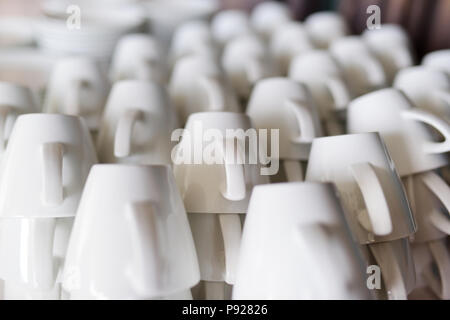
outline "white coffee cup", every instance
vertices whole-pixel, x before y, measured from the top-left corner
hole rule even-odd
[[[380,27],[372,30],[368,29],[364,32],[362,36],[372,52],[376,56],[383,66],[387,78],[390,84],[398,71],[404,68],[411,67],[414,63],[414,59],[410,47],[411,47],[409,38],[406,32],[401,26],[392,24],[382,24]]]
[[[447,122],[425,111],[413,108],[407,97],[398,90],[390,88],[367,94],[352,101],[347,111],[347,128],[349,133],[379,132],[385,143],[391,157],[400,176],[404,176],[431,170],[448,165],[448,157],[444,154],[450,150],[450,127]],[[444,136],[445,140],[441,142],[434,142],[431,133],[424,124],[432,126]]]
[[[387,79],[382,65],[374,55],[370,51],[366,43],[359,36],[348,36],[336,40],[332,42],[329,49],[331,54],[338,62],[342,68],[347,82],[349,85],[353,95],[356,96],[378,89],[387,85]]]
[[[30,89],[21,85],[5,82],[0,82],[0,153],[4,152],[13,126],[17,117],[21,114],[28,113],[37,112],[38,110],[37,104]]]
[[[416,231],[416,226],[405,195],[401,182],[394,168],[391,160],[378,133],[362,133],[319,138],[313,141],[306,174],[306,181],[334,182],[340,194],[352,232],[359,243],[364,244],[389,241],[410,236]]]
[[[223,68],[231,85],[240,98],[247,100],[253,87],[259,80],[275,75],[274,66],[271,65],[271,60],[267,53],[267,49],[265,43],[255,35],[243,35],[235,38],[227,43],[224,49],[221,60]]]
[[[1,192],[0,201],[0,217],[44,218],[71,217],[75,215],[78,202],[86,178],[91,166],[97,162],[95,150],[87,127],[80,117],[52,114],[30,114],[19,116],[11,133],[9,143],[0,168],[0,188]]]
[[[209,25],[206,21],[194,20],[185,23],[177,28],[173,36],[169,53],[170,64],[173,66],[178,60],[186,56],[193,55],[209,56],[214,59],[218,58],[218,53],[216,49]]]
[[[308,160],[310,145],[314,138],[323,135],[317,110],[310,93],[305,86],[287,78],[276,77],[262,80],[257,83],[250,97],[246,112],[250,117],[255,128],[260,129],[279,129],[279,159],[300,160]]]
[[[418,108],[428,111],[449,122],[450,124],[450,74],[448,75],[444,72],[429,67],[421,66],[414,67],[408,68],[399,71],[396,76],[393,85],[397,89],[403,91],[406,95],[414,104]]]
[[[47,88],[44,104],[43,111],[47,113],[58,113],[81,116],[85,119],[90,130],[97,130],[108,91],[108,86],[105,78],[95,61],[88,58],[80,57],[67,57],[57,61],[52,72]]]
[[[334,40],[344,37],[349,33],[349,28],[346,22],[343,17],[338,14],[334,12],[320,12],[309,15],[305,22],[305,27],[314,45],[318,48],[327,49]]]
[[[446,72],[450,77],[450,49],[442,50],[440,50],[428,53],[429,54],[425,55],[422,61],[422,65],[429,67]]]
[[[74,224],[66,258],[63,280],[63,287],[69,294],[71,299],[151,299],[171,295],[193,287],[200,280],[196,253],[186,214],[171,171],[170,166],[143,166],[116,164],[95,165],[89,174]]]
[[[294,58],[289,69],[289,78],[305,84],[310,91],[314,100],[320,111],[320,116],[322,120],[328,119],[334,113],[345,110],[350,101],[351,97],[348,86],[344,78],[343,72],[337,62],[327,51],[319,50],[312,50]]]
[[[170,154],[172,146],[170,139],[170,135],[177,126],[177,119],[175,111],[170,104],[166,89],[159,84],[153,82],[134,80],[118,81],[113,87],[110,94],[102,118],[97,143],[97,148],[101,162],[110,163],[160,164],[171,164]]]
[[[224,10],[218,13],[212,18],[210,27],[212,35],[215,41],[222,46],[224,46],[230,41],[236,37],[252,33],[252,31],[248,15],[244,11],[239,10],[227,9],[229,10]]]
[[[281,183],[256,187],[250,201],[248,214],[244,228],[236,282],[233,289],[233,299],[368,299],[369,295],[365,284],[360,253],[354,245],[344,219],[343,212],[332,184],[309,183]]]
[[[185,123],[189,115],[196,112],[207,111],[240,111],[237,98],[225,79],[222,71],[214,61],[208,58],[194,55],[182,58],[175,65],[169,84],[169,93],[172,102],[177,111],[181,124]]]
[[[111,64],[110,78],[113,82],[128,79],[147,80],[165,84],[168,78],[168,73],[164,53],[160,43],[154,38],[145,34],[131,34],[122,38],[117,45],[115,49]]]
[[[254,7],[251,13],[250,18],[251,25],[253,29],[267,40],[269,40],[278,25],[292,20],[290,10],[286,4],[274,1],[262,1]]]
[[[426,242],[440,239],[444,239],[450,235],[450,221],[448,217],[450,210],[450,188],[444,180],[435,172],[431,171],[423,173],[409,176],[403,178],[405,188],[411,208],[417,222],[418,229],[413,237],[414,243],[421,242]]]
[[[314,49],[314,45],[312,44],[304,27],[301,23],[292,21],[284,23],[278,26],[273,33],[270,43],[270,51],[280,70],[282,75],[287,75],[291,62],[295,57]]]

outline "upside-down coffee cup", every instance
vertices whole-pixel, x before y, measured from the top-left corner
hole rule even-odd
[[[110,77],[113,82],[121,80],[131,79],[152,81],[163,84],[167,83],[168,72],[162,46],[157,40],[150,36],[145,34],[132,34],[124,37],[120,40],[115,49],[111,64],[111,68]]]
[[[282,24],[292,20],[291,14],[288,7],[285,3],[282,3],[274,1],[262,1],[254,7],[251,13],[250,17],[250,21],[252,28],[266,40],[270,40],[277,27]]]
[[[211,21],[211,33],[214,39],[217,43],[223,47],[230,41],[236,37],[252,33],[250,25],[249,17],[247,13],[240,10],[230,9],[221,11],[214,16]]]
[[[398,90],[389,88],[370,93],[353,100],[349,106],[347,116],[347,128],[349,133],[379,132],[385,143],[391,157],[400,176],[404,176],[419,173],[446,166],[450,162],[446,154],[450,149],[450,125],[445,121],[426,111],[414,108],[405,95]],[[428,129],[426,124],[437,130],[445,139],[440,142],[434,141],[432,133]]]
[[[417,228],[399,177],[381,138],[378,133],[362,133],[320,138],[314,139],[306,174],[306,181],[329,182],[335,183],[345,210],[346,217],[356,241],[362,245],[368,245],[381,269],[386,281],[387,291],[394,291],[394,298],[406,298],[407,290],[411,285],[398,278],[398,270],[403,269],[397,260],[398,254],[393,254],[395,241],[406,239],[414,233]],[[377,244],[372,249],[371,244]],[[387,280],[393,278],[397,280],[391,281]],[[399,274],[410,273],[406,271]],[[408,253],[404,252],[405,257]]]
[[[97,162],[95,150],[86,124],[80,117],[54,114],[29,114],[19,116],[11,133],[9,143],[0,168],[0,217],[31,218],[54,218],[71,217],[75,215],[85,180],[92,165]]]
[[[343,72],[337,62],[328,52],[321,50],[312,50],[294,58],[289,69],[289,78],[305,84],[310,91],[314,100],[319,110],[321,120],[328,124],[335,118],[337,118],[338,114],[345,113],[347,107],[351,99],[351,94],[347,83],[344,78]],[[333,128],[326,128],[330,131]],[[332,135],[334,132],[327,132]]]
[[[232,90],[224,78],[224,74],[219,67],[213,60],[203,57],[194,55],[185,57],[176,62],[169,84],[169,92],[171,100],[180,118],[181,124],[185,123],[189,115],[196,112],[217,111],[230,111],[239,112],[239,108],[237,98]]]
[[[243,234],[236,281],[233,290],[233,299],[366,299],[370,297],[365,283],[362,258],[358,249],[354,244],[344,217],[343,211],[334,188],[331,184],[323,183],[281,183],[255,187],[250,203]]]
[[[392,24],[382,24],[379,28],[371,30],[367,29],[363,34],[362,37],[372,52],[382,64],[389,83],[391,83],[398,71],[404,68],[411,67],[414,63],[414,59],[410,47],[411,47],[409,39],[407,34],[401,26]]]
[[[176,186],[170,166],[158,166],[115,164],[103,164],[93,166],[86,183],[78,210],[69,244],[63,276],[63,287],[68,293],[71,299],[155,299],[188,290],[199,282],[199,272],[196,253],[184,207]]]
[[[377,89],[387,86],[387,79],[383,67],[376,57],[372,54],[367,45],[362,39],[356,36],[349,36],[338,39],[332,43],[329,50],[333,57],[337,60],[343,71],[346,80],[350,87],[353,96],[358,96]]]
[[[25,113],[37,112],[38,110],[36,102],[30,89],[21,85],[5,82],[0,82],[0,153],[2,154],[5,150],[10,133],[18,116]]]
[[[247,100],[254,85],[260,80],[274,75],[275,71],[268,56],[265,43],[255,35],[245,35],[236,38],[227,43],[224,49],[222,57],[222,66],[231,85],[240,98]]]
[[[397,89],[401,90],[413,103],[416,107],[430,112],[450,123],[450,73],[448,76],[445,72],[422,66],[417,66],[415,67],[407,68],[399,71],[396,76],[393,85]]]
[[[249,199],[254,185],[268,182],[265,176],[261,176],[262,169],[258,162],[256,154],[258,141],[253,140],[257,136],[246,138],[247,134],[252,135],[252,130],[249,117],[242,113],[220,112],[196,113],[190,116],[174,155],[174,172],[186,209],[189,214],[191,226],[198,251],[202,280],[211,281],[225,281],[229,283],[234,283],[235,270],[240,239],[241,229],[241,223],[239,215],[246,213]]]
[[[318,48],[327,49],[333,41],[346,36],[349,32],[349,28],[344,18],[338,14],[334,12],[319,12],[310,15],[305,21],[305,27],[314,45]]]
[[[43,111],[47,113],[58,113],[81,116],[85,119],[90,130],[97,130],[108,90],[108,85],[106,80],[99,67],[94,60],[82,57],[67,57],[57,61],[51,74],[44,101]]]
[[[97,148],[101,162],[110,163],[160,164],[171,164],[170,154],[172,146],[170,139],[171,134],[178,124],[175,111],[170,104],[166,89],[161,85],[153,82],[136,80],[126,80],[115,83],[108,98],[102,118],[97,141]]]
[[[274,32],[270,42],[270,52],[278,67],[282,75],[287,75],[291,62],[294,58],[314,49],[314,45],[311,42],[303,25],[299,22],[295,21],[284,23],[277,27]]]

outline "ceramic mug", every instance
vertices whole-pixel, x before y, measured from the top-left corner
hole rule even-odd
[[[155,38],[145,34],[131,34],[122,38],[117,45],[112,58],[110,76],[113,82],[121,80],[131,79],[152,81],[163,84],[167,83],[168,72],[164,55],[161,45]]]
[[[208,56],[214,60],[218,57],[218,52],[217,52],[210,28],[207,22],[199,20],[193,20],[195,21],[190,21],[183,24],[177,28],[173,36],[169,53],[170,64],[174,66],[177,61],[185,56],[194,55]]]
[[[233,290],[233,299],[366,299],[370,297],[364,280],[362,258],[353,242],[344,218],[343,211],[332,184],[309,183],[280,183],[256,187],[251,199],[243,234],[236,281]]]
[[[416,225],[400,180],[382,140],[378,133],[363,133],[317,138],[313,141],[306,174],[306,181],[334,182],[340,194],[352,232],[359,243],[364,244],[389,241],[410,236],[416,231]]]
[[[250,117],[255,128],[260,129],[279,129],[279,158],[291,160],[308,160],[310,145],[314,138],[322,135],[322,131],[317,109],[312,100],[311,94],[305,86],[287,78],[276,77],[262,80],[258,82],[251,94],[248,104],[246,112]]]
[[[0,82],[0,153],[4,152],[13,126],[17,117],[21,114],[28,113],[37,112],[38,110],[33,94],[29,88],[16,84],[5,82]]]
[[[305,27],[314,45],[318,48],[327,49],[334,40],[344,37],[349,33],[349,28],[346,22],[343,17],[338,14],[334,12],[320,12],[309,15],[305,22]]]
[[[289,78],[305,84],[310,91],[315,102],[319,109],[321,119],[326,120],[332,118],[336,113],[345,111],[351,99],[351,94],[347,83],[344,78],[343,72],[337,62],[328,52],[321,50],[312,50],[294,58],[289,69]]]
[[[424,66],[417,66],[415,67],[407,68],[399,71],[396,76],[393,85],[397,89],[401,90],[413,103],[416,107],[430,112],[450,123],[450,75],[448,75],[444,72]]]
[[[450,77],[450,49],[446,49],[448,50],[440,50],[428,53],[429,54],[425,55],[422,61],[422,65],[446,72]]]
[[[262,36],[265,40],[269,40],[278,25],[289,21],[292,19],[290,11],[286,4],[274,1],[263,1],[256,5],[253,9],[250,16],[250,21],[251,25],[256,32]]]
[[[45,96],[43,111],[47,113],[58,113],[81,116],[85,119],[89,129],[95,131],[98,127],[108,90],[108,86],[106,80],[98,66],[93,59],[81,57],[67,57],[57,61],[52,71]]]
[[[171,164],[170,154],[172,146],[170,139],[170,135],[177,126],[177,117],[175,111],[170,104],[166,89],[159,84],[147,81],[131,80],[116,82],[111,91],[102,118],[97,141],[97,148],[101,162],[110,163],[162,164]]]
[[[171,168],[167,166],[143,166],[116,164],[104,164],[94,166],[89,175],[78,210],[68,248],[63,277],[63,287],[69,294],[71,299],[153,299],[175,294],[193,287],[199,280],[199,272],[195,248],[183,204],[177,189]]]
[[[329,50],[333,57],[337,60],[343,71],[347,82],[349,85],[353,95],[356,96],[369,92],[387,85],[387,79],[382,65],[370,51],[367,45],[360,37],[354,36],[348,36],[343,38],[338,39],[331,44]]]
[[[347,129],[349,133],[379,132],[385,143],[391,157],[400,176],[404,176],[427,171],[446,166],[449,158],[444,154],[450,150],[450,127],[447,122],[425,111],[414,108],[404,94],[395,89],[389,88],[367,94],[352,101],[347,111]],[[427,128],[425,124],[433,127],[444,136],[445,140],[441,142],[434,142],[431,133]]]
[[[230,41],[239,36],[247,34],[251,34],[253,32],[250,25],[249,17],[245,12],[238,10],[228,9],[230,10],[224,10],[216,14],[212,19],[210,28],[213,37],[216,42],[223,47]]]
[[[176,109],[182,124],[185,123],[189,115],[195,112],[208,111],[239,111],[237,98],[225,80],[224,75],[217,64],[213,60],[198,56],[190,56],[180,59],[175,66],[169,84],[169,92],[171,100]]]
[[[395,76],[398,71],[404,68],[411,67],[414,63],[414,59],[410,49],[411,45],[406,31],[400,25],[386,24],[382,24],[380,28],[371,30],[367,29],[362,36],[370,49],[382,64],[389,83],[392,83]]]
[[[291,62],[294,58],[314,49],[314,46],[311,42],[303,25],[299,22],[288,22],[282,24],[276,28],[270,42],[270,52],[277,64],[282,75],[287,75]]]
[[[54,114],[29,114],[19,116],[11,133],[9,143],[0,168],[0,213],[0,217],[46,218],[71,217],[75,215],[85,180],[92,165],[97,162],[96,153],[86,123],[79,117]]]
[[[260,80],[274,75],[275,71],[268,56],[265,43],[257,37],[253,35],[243,35],[236,38],[228,42],[224,49],[222,56],[222,66],[231,85],[240,98],[244,99],[248,99],[254,85]]]

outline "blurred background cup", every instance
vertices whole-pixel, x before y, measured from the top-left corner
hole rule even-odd
[[[422,61],[422,65],[437,69],[447,73],[450,77],[450,49],[446,49],[448,50],[439,50],[432,52],[429,53],[425,55]]]
[[[162,85],[153,82],[137,80],[123,80],[115,83],[108,98],[102,118],[97,141],[97,148],[99,156],[101,162],[110,163],[160,164],[171,164],[170,156],[172,145],[170,139],[172,132],[178,125],[175,111],[170,104],[166,89]]]
[[[307,31],[309,36],[313,43],[315,47],[322,49],[327,49],[331,44],[335,40],[344,37],[349,34],[349,28],[346,22],[342,16],[337,13],[333,12],[328,12],[319,12],[309,15],[305,22],[305,27]]]
[[[180,120],[180,124],[184,124],[190,114],[197,112],[208,111],[231,111],[236,112],[240,111],[237,98],[227,82],[222,71],[216,63],[212,60],[193,55],[182,58],[175,65],[169,84],[169,92],[171,100],[178,113]]]
[[[270,43],[270,52],[280,71],[283,76],[287,75],[291,63],[294,58],[310,51],[314,49],[314,45],[312,44],[304,27],[300,22],[293,21],[284,23],[278,26],[273,33]]]
[[[387,79],[383,67],[376,57],[371,53],[366,43],[359,36],[349,36],[340,38],[332,42],[329,48],[330,52],[342,68],[345,78],[349,85],[353,96],[358,96],[385,86],[387,85]]]
[[[98,130],[100,119],[109,88],[106,78],[95,61],[91,59],[83,57],[66,57],[57,61],[52,72],[47,88],[44,103],[43,111],[47,113],[57,113],[73,115],[83,117],[90,130],[94,132]]]
[[[250,19],[251,25],[256,32],[260,35],[268,42],[273,34],[273,33],[280,24],[287,22],[291,20],[291,13],[287,5],[284,3],[273,1],[260,1],[253,9],[250,15]]]
[[[161,45],[157,39],[146,34],[130,34],[120,39],[114,51],[110,69],[110,78],[112,82],[129,79],[144,80],[157,82],[162,84],[166,84],[168,80],[168,73],[165,56]]]
[[[340,122],[341,118],[345,118],[346,109],[351,99],[351,93],[342,71],[335,59],[326,51],[319,50],[313,50],[295,57],[290,65],[289,72],[289,78],[302,83],[309,89],[320,114],[324,128],[329,135],[341,134],[345,133],[345,128]]]
[[[241,36],[248,34],[252,34],[253,32],[252,28],[251,28],[248,14],[242,11],[238,10],[223,10],[219,12],[212,18],[210,27],[212,35],[216,43],[223,47],[230,41],[236,37]]]
[[[275,75],[276,71],[273,65],[271,65],[271,60],[267,53],[267,49],[265,43],[257,37],[253,35],[243,35],[235,38],[227,43],[224,49],[222,57],[222,66],[227,76],[232,87],[239,97],[245,101],[247,100],[255,84],[260,80]]]
[[[199,272],[196,253],[184,207],[176,186],[170,166],[144,166],[108,164],[94,166],[89,175],[80,204],[69,244],[63,278],[63,287],[68,293],[71,299],[152,299],[189,291],[199,280]],[[106,222],[109,228],[104,228]]]
[[[400,176],[404,176],[419,173],[446,166],[448,162],[448,158],[445,153],[450,151],[450,127],[447,122],[425,111],[414,108],[406,96],[398,90],[390,88],[372,92],[352,101],[348,108],[347,129],[349,133],[379,132],[385,143],[391,157]],[[435,142],[431,133],[426,125],[430,126],[437,130],[445,139],[440,142]]]
[[[236,282],[233,291],[233,299],[368,299],[369,295],[364,278],[363,264],[359,251],[353,243],[344,219],[343,212],[333,187],[329,184],[309,183],[282,183],[256,187],[250,201],[248,215],[244,228]]]
[[[37,112],[38,110],[37,102],[30,89],[24,86],[7,82],[0,82],[0,153],[3,154],[6,148],[7,142],[14,124],[18,116],[25,113],[30,113]]]
[[[371,30],[369,29],[364,32],[362,36],[373,53],[379,60],[383,66],[388,82],[391,84],[395,76],[398,71],[404,68],[411,67],[414,63],[414,59],[411,50],[411,45],[406,31],[400,26],[392,24],[382,24],[380,28]]]

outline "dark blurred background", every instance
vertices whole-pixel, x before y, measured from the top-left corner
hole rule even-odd
[[[378,5],[381,10],[381,19],[382,23],[396,23],[402,25],[409,33],[416,53],[419,58],[428,52],[441,49],[450,48],[450,0],[279,0],[289,4],[296,19],[303,20],[310,14],[317,11],[326,10],[336,10],[345,16],[351,28],[353,33],[359,33],[366,28],[366,22],[368,15],[366,12],[368,6],[373,5]],[[263,0],[222,0],[222,6],[225,8],[239,8],[250,11],[252,7]]]

